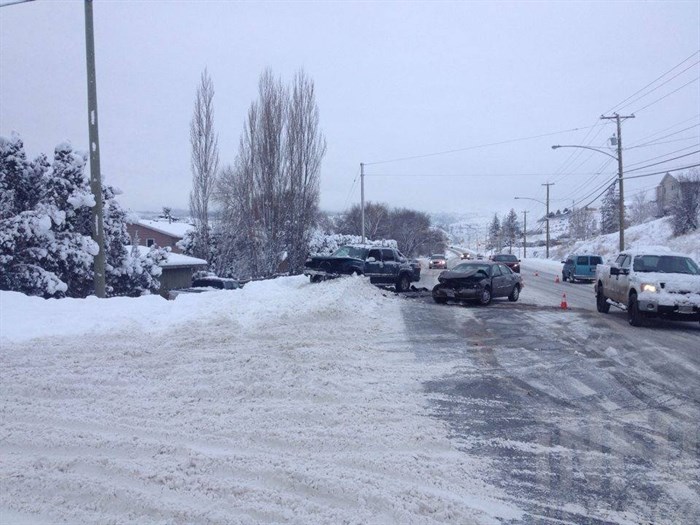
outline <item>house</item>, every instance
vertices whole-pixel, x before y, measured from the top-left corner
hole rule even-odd
[[[162,274],[160,278],[161,286],[159,292],[160,295],[167,298],[170,290],[181,288],[188,288],[192,286],[192,275],[197,271],[206,270],[208,264],[206,260],[196,258],[177,253],[170,252],[166,261],[161,263],[162,270]]]
[[[197,271],[206,270],[208,265],[206,260],[196,258],[177,253],[169,252],[166,259],[160,265],[162,269],[162,273],[159,279],[161,284],[159,294],[167,299],[169,291],[174,289],[191,287],[193,274]],[[141,245],[139,247],[139,254],[144,255],[148,252],[149,248]]]
[[[133,222],[127,223],[127,230],[131,240],[138,239],[139,245],[149,247],[154,245],[164,248],[170,247],[173,253],[183,253],[176,245],[178,241],[182,240],[186,232],[194,227],[186,222],[155,220],[144,220],[140,219]]]
[[[673,203],[678,201],[680,198],[680,192],[681,186],[678,180],[668,172],[666,174],[656,188],[657,217],[662,217],[667,215],[670,213]]]

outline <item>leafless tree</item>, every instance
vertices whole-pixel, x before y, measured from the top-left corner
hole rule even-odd
[[[365,232],[367,239],[374,240],[385,238],[389,238],[390,224],[389,226],[390,212],[388,206],[383,203],[366,202],[365,205]],[[339,225],[339,233],[354,235],[361,235],[361,206],[358,204],[352,206],[342,218]]]
[[[190,212],[195,224],[196,232],[194,254],[199,257],[208,259],[210,243],[209,205],[217,180],[219,163],[218,146],[218,136],[214,129],[214,113],[213,102],[214,90],[212,81],[206,69],[202,73],[195,100],[193,115],[190,125],[191,165],[193,184],[190,196]]]
[[[321,163],[326,150],[326,142],[319,128],[319,112],[316,104],[314,84],[302,70],[295,77],[291,90],[287,116],[285,158],[287,191],[288,196],[286,208],[287,216],[287,244],[289,267],[290,273],[298,273],[302,271],[307,254],[311,231],[318,211],[320,174]]]
[[[679,199],[674,203],[671,214],[671,218],[674,235],[682,235],[697,230],[700,226],[700,172],[693,170],[678,178],[680,188]]]
[[[594,211],[587,207],[582,208],[573,208],[569,216],[569,235],[572,240],[582,240],[591,237],[595,232],[597,226]]]
[[[221,251],[230,255],[232,265],[239,269],[241,276],[267,276],[277,272],[282,253],[287,252],[290,272],[300,272],[307,254],[310,233],[318,212],[320,166],[325,150],[325,140],[320,132],[318,114],[312,81],[302,73],[298,74],[291,89],[286,88],[268,69],[260,76],[258,100],[251,104],[241,139],[235,165],[224,170],[217,197],[223,208],[222,226],[229,234],[225,235],[225,246]]]
[[[656,209],[655,203],[647,201],[646,196],[646,192],[642,192],[634,195],[631,206],[629,208],[629,219],[630,225],[637,225],[646,222],[654,217],[655,207]]]

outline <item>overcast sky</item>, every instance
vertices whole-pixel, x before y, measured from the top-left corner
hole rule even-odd
[[[164,206],[186,208],[191,187],[189,129],[196,89],[202,70],[207,67],[215,86],[215,119],[222,163],[233,163],[247,108],[256,97],[259,75],[267,67],[288,83],[300,67],[315,81],[321,123],[328,145],[321,176],[321,208],[341,211],[360,200],[359,165],[366,162],[365,199],[427,211],[476,211],[487,216],[513,209],[541,213],[544,206],[534,201],[514,201],[515,196],[545,200],[543,183],[551,182],[552,209],[587,203],[600,192],[593,191],[617,173],[614,161],[597,152],[571,149],[551,150],[553,143],[608,147],[615,123],[600,120],[600,114],[637,115],[623,124],[624,161],[632,176],[700,163],[700,133],[700,1],[632,2],[350,2],[94,1],[98,103],[103,180],[122,189],[121,203],[132,210],[159,210]],[[78,149],[87,150],[84,2],[39,0],[0,9],[0,135],[19,132],[30,155],[52,152],[56,144],[68,140]],[[659,183],[662,174],[628,180],[625,193],[630,197]]]

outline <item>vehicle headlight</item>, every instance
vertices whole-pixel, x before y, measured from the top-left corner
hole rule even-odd
[[[644,292],[656,293],[657,292],[657,288],[655,284],[648,283],[644,283],[642,284],[641,285],[641,291]]]

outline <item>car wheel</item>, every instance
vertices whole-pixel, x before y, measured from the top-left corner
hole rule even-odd
[[[520,286],[516,284],[513,289],[511,293],[508,297],[508,301],[514,302],[518,300],[520,291]]]
[[[399,278],[395,286],[396,292],[400,293],[408,291],[410,287],[410,280],[407,274],[402,274]]]
[[[628,304],[628,320],[629,324],[633,326],[638,327],[642,325],[643,319],[641,312],[639,310],[637,296],[634,292],[630,296]]]
[[[567,274],[564,272],[562,272],[562,281],[566,282],[567,280]]]
[[[486,306],[490,304],[492,298],[491,291],[490,287],[486,286],[482,291],[479,297],[479,304],[483,306]]]
[[[439,296],[441,295],[436,295],[436,292],[440,289],[440,285],[438,284],[433,288],[432,292],[432,296],[434,300],[437,304],[446,304],[447,302],[447,297]]]
[[[602,286],[599,286],[596,295],[596,308],[599,313],[609,313],[610,305],[607,301],[604,295]]]
[[[575,283],[576,281],[576,280],[572,272],[570,272],[569,275],[569,279],[571,283]]]

